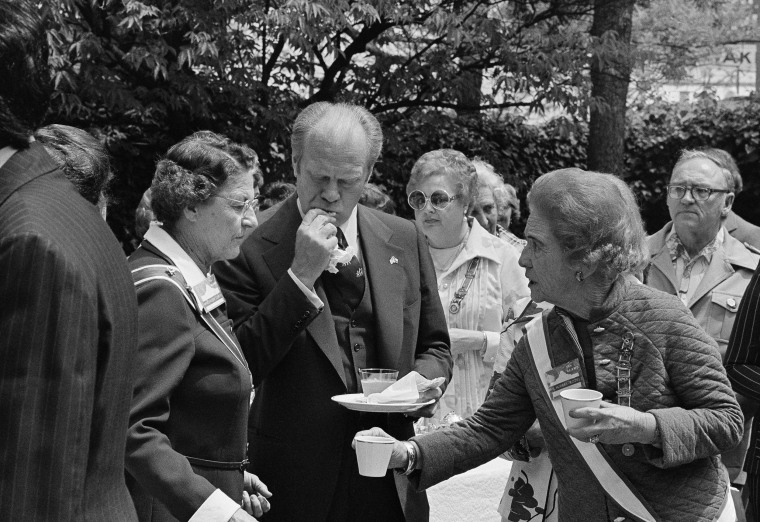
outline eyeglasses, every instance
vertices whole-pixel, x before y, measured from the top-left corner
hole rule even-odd
[[[714,189],[706,187],[696,186],[674,185],[667,185],[667,193],[670,198],[679,200],[683,198],[688,190],[691,194],[691,197],[696,201],[707,201],[713,193],[729,193],[733,191],[728,190]]]
[[[214,197],[224,199],[232,203],[231,208],[236,211],[243,216],[247,214],[251,209],[255,212],[259,209],[260,201],[258,197],[251,200],[249,199],[242,201],[225,197],[223,196],[215,195],[211,197]]]
[[[440,189],[435,191],[428,197],[425,193],[420,190],[413,190],[408,196],[408,204],[415,210],[420,211],[424,209],[428,201],[429,200],[433,208],[439,210],[443,210],[450,205],[452,201],[461,197],[461,195],[450,196],[445,190]]]

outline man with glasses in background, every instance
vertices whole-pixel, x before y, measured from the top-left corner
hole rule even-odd
[[[356,431],[379,423],[401,440],[412,436],[415,417],[431,415],[443,390],[436,388],[428,392],[435,402],[410,414],[349,412],[330,397],[361,391],[358,369],[373,367],[397,369],[400,378],[414,370],[429,380],[442,376],[447,383],[452,372],[448,330],[438,295],[434,269],[423,232],[411,222],[357,204],[383,146],[380,124],[366,109],[354,105],[319,102],[304,109],[295,120],[291,138],[296,194],[259,215],[260,226],[243,244],[239,258],[214,267],[239,339],[248,354],[256,391],[249,421],[249,458],[255,472],[268,486],[277,500],[264,518],[269,521],[352,522],[428,521],[428,506],[425,494],[416,492],[405,476],[391,472],[380,478],[360,477],[351,443]],[[335,248],[354,253],[345,264],[334,266]]]
[[[672,221],[648,239],[651,261],[645,272],[644,282],[648,285],[679,297],[709,335],[714,338],[721,353],[724,357],[739,305],[760,257],[727,232],[724,222],[731,210],[735,195],[734,179],[715,149],[683,150],[675,166],[667,188],[667,204]],[[723,454],[722,458],[733,483],[741,471],[749,440],[749,435],[754,409],[739,397],[745,416],[745,435],[741,444],[733,450]]]

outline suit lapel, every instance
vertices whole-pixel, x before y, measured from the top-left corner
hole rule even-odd
[[[264,253],[263,257],[276,282],[283,277],[288,277],[287,272],[293,262],[295,251],[295,239],[297,230],[302,221],[294,195],[285,202],[262,226],[260,233],[262,238],[276,244]],[[334,324],[326,295],[318,278],[315,288],[315,292],[324,304],[324,310],[305,328],[320,350],[324,353],[338,374],[347,389],[347,384]]]
[[[6,201],[10,195],[19,189],[23,185],[39,177],[47,174],[57,169],[57,166],[44,150],[43,146],[36,142],[30,144],[29,148],[15,153],[8,160],[0,169],[0,206]]]
[[[401,246],[393,243],[393,231],[369,210],[360,205],[358,209],[358,226],[364,264],[372,299],[373,313],[375,317],[378,362],[382,367],[397,368],[402,347],[403,331],[403,299],[405,292],[404,262],[410,262],[411,256],[407,256]],[[392,257],[398,261],[392,263]]]

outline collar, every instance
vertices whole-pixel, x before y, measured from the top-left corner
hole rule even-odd
[[[336,225],[342,230],[347,242],[349,246],[354,248],[354,250],[358,251],[358,236],[357,213],[357,206],[355,206],[345,223]],[[300,199],[296,200],[298,210],[303,220],[305,213],[302,209]]]
[[[695,256],[691,258],[676,232],[674,226],[666,238],[666,245],[670,253],[671,261],[675,263],[681,257],[687,267],[692,264],[701,257],[704,257],[708,265],[712,260],[712,256],[718,249],[722,249],[726,235],[724,226],[721,226],[714,239],[709,243]]]
[[[7,146],[0,149],[0,168],[9,160],[11,156],[17,152],[17,149],[10,146]]]
[[[470,218],[470,224],[471,230],[464,250],[465,261],[477,257],[487,258],[501,265],[503,258],[504,241],[492,234],[482,227],[477,220]]]
[[[591,309],[588,320],[591,324],[596,323],[610,316],[621,304],[630,286],[643,284],[630,274],[620,274],[612,283],[603,302],[598,306]],[[570,312],[555,306],[554,310],[561,314],[564,313],[572,317],[576,317]]]
[[[478,223],[478,221],[472,218],[468,218],[468,223],[470,227],[470,231],[464,248],[446,271],[439,275],[442,278],[457,270],[464,264],[477,257],[486,258],[499,265],[503,262],[504,251],[507,247],[505,242],[499,238],[491,234]]]
[[[151,223],[149,228],[143,238],[147,240],[173,263],[181,273],[188,285],[192,287],[206,280],[206,276],[197,265],[174,239],[163,229],[157,223]]]

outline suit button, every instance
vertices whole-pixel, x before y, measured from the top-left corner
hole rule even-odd
[[[633,444],[627,443],[622,445],[622,451],[623,455],[627,457],[631,457],[635,452],[635,448]]]
[[[357,352],[361,349],[361,345],[357,343],[358,344],[354,344],[353,348],[354,352]]]
[[[354,328],[358,325],[357,324],[356,320],[352,319],[350,322],[350,326],[353,328]]]
[[[311,312],[310,311],[306,311],[303,316],[304,318],[308,318],[311,314]]]

